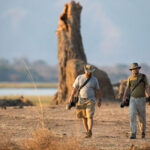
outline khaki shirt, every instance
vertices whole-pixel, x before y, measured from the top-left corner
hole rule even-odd
[[[148,81],[146,75],[144,78],[144,82],[139,83],[138,85],[131,94],[132,97],[138,98],[145,97],[145,91],[147,84],[148,86]],[[137,75],[133,75],[133,74],[129,76],[127,83],[127,87],[129,87],[131,91],[132,91],[132,90],[142,77],[142,74],[140,73]]]

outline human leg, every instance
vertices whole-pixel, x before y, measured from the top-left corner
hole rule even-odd
[[[95,110],[95,101],[91,100],[87,100],[86,116],[87,117],[88,127],[87,137],[91,137],[92,135],[93,122],[93,118]]]
[[[83,118],[83,125],[86,131],[87,133],[88,131],[88,125],[87,118]]]
[[[93,117],[89,117],[91,118],[88,118],[88,129],[92,131],[93,123]]]
[[[88,121],[88,130],[86,136],[87,134],[86,138],[88,138],[92,137],[92,133],[93,121],[93,117],[87,119]]]
[[[139,126],[141,133],[142,138],[145,138],[146,124],[146,107],[145,109],[146,103],[146,99],[144,98],[140,98],[142,99],[139,99],[137,103],[139,103],[137,105],[137,109],[139,121]]]
[[[136,138],[136,115],[137,113],[136,104],[135,100],[136,101],[133,97],[131,97],[130,102],[130,122],[131,136],[130,138]]]

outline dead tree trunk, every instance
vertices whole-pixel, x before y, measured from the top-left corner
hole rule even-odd
[[[57,31],[58,45],[58,51],[59,69],[59,77],[58,88],[58,92],[55,96],[54,99],[56,99],[56,103],[59,103],[67,99],[68,87],[67,89],[66,82],[67,82],[66,75],[66,69],[67,61],[73,59],[80,59],[84,61],[85,64],[86,62],[86,57],[83,48],[82,40],[80,32],[80,15],[82,8],[79,4],[73,1],[70,3],[65,4],[65,7],[59,19],[59,23]]]

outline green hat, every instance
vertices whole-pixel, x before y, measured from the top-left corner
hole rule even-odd
[[[137,64],[139,63],[132,63],[129,69],[130,70],[132,70],[138,68],[140,69],[142,67]]]
[[[91,65],[88,64],[84,66],[85,71],[90,72],[91,73],[95,71],[95,68]]]

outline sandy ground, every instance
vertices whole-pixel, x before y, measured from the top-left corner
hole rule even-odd
[[[139,146],[149,144],[150,140],[150,106],[147,105],[147,130],[145,139],[141,139],[140,133],[138,128],[137,139],[135,140],[129,140],[130,133],[129,124],[129,108],[125,108],[121,109],[119,103],[104,102],[101,108],[96,107],[95,117],[94,118],[93,137],[89,139],[84,139],[85,133],[81,120],[76,119],[75,110],[74,108],[70,110],[65,110],[65,105],[53,106],[43,106],[43,110],[44,122],[46,128],[50,129],[52,133],[56,136],[63,137],[74,137],[78,139],[83,145],[89,145],[96,146],[99,150],[103,149],[104,150],[121,150],[121,149],[125,150],[129,149],[132,144]],[[40,106],[34,106],[32,107],[25,107],[22,109],[18,109],[10,107],[5,110],[0,110],[0,132],[11,136],[15,142],[19,142],[22,138],[27,137],[31,137],[32,131],[41,126],[41,121],[42,115]]]

